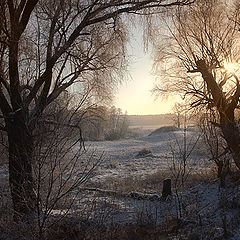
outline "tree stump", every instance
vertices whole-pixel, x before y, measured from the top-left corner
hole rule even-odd
[[[162,197],[162,199],[165,201],[166,200],[168,196],[172,194],[171,187],[171,179],[167,178],[169,179],[165,179],[163,182]]]

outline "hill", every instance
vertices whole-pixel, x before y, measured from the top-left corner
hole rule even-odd
[[[133,127],[136,126],[140,127],[153,125],[162,126],[166,126],[173,125],[173,120],[174,114],[160,114],[158,115],[128,115],[128,117],[129,125]]]

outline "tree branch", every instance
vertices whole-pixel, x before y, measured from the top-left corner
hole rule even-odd
[[[67,127],[81,129],[80,126],[79,126],[75,124],[74,125],[72,124],[67,124],[54,121],[50,120],[40,120],[37,122],[49,124],[62,126]]]
[[[209,71],[204,60],[199,60],[196,62],[197,68],[201,73],[203,78],[207,85],[209,90],[211,93],[213,97],[214,104],[219,108],[225,108],[226,106],[226,99],[223,93],[219,87],[219,86],[213,76]]]
[[[236,80],[236,86],[237,84],[236,90],[233,96],[232,95],[232,100],[229,105],[228,108],[229,111],[231,108],[231,110],[235,109],[238,104],[240,95],[240,85],[238,77],[237,78],[236,74],[233,74],[233,75]]]
[[[7,132],[7,131],[6,127],[1,124],[0,125],[0,131],[4,131]]]
[[[25,6],[23,11],[22,16],[19,23],[20,25],[20,29],[21,29],[20,33],[22,34],[24,31],[29,21],[30,16],[32,12],[39,0],[28,0]]]
[[[3,114],[3,115],[7,115],[8,113],[12,111],[12,109],[9,104],[1,89],[0,90],[0,108]]]

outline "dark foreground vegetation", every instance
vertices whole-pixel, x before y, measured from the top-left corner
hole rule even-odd
[[[0,238],[7,239],[149,239],[216,239],[239,239],[240,198],[239,187],[240,152],[239,103],[240,96],[239,65],[240,47],[239,43],[240,7],[239,1],[213,0],[140,0],[136,1],[108,0],[89,0],[85,1],[71,0],[0,0],[0,86],[1,196]],[[126,114],[111,106],[115,88],[125,79],[128,62],[127,44],[132,27],[139,24],[143,27],[145,45],[151,44],[154,52],[154,71],[160,81],[152,92],[162,96],[174,94],[180,95],[184,100],[173,108],[175,127],[165,127],[157,130],[149,136],[120,142],[120,147],[109,141],[130,138]],[[145,166],[155,165],[158,159],[168,159],[167,168],[153,169],[152,174],[133,174]],[[172,184],[172,194],[167,196],[159,190],[165,175]],[[132,174],[122,179],[117,171],[124,163]],[[104,170],[119,176],[103,181]],[[97,144],[98,140],[108,140],[108,148]],[[188,127],[191,118],[196,124],[190,131]],[[116,158],[108,162],[110,155]],[[119,223],[123,218],[129,221]],[[129,144],[132,151],[128,155]],[[142,143],[141,149],[136,145]],[[198,184],[193,184],[194,178]]]

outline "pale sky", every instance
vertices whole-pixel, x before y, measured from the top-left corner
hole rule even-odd
[[[131,78],[128,82],[124,82],[120,87],[118,92],[115,98],[115,106],[121,108],[124,113],[126,110],[129,115],[137,115],[158,114],[162,114],[171,112],[171,110],[176,100],[172,96],[167,100],[163,100],[160,98],[157,99],[152,95],[151,90],[154,86],[155,78],[151,73],[152,67],[153,62],[149,53],[145,53],[143,49],[143,45],[142,40],[139,34],[136,34],[132,39],[130,43],[131,45],[129,48],[130,53],[132,56],[129,67]]]

